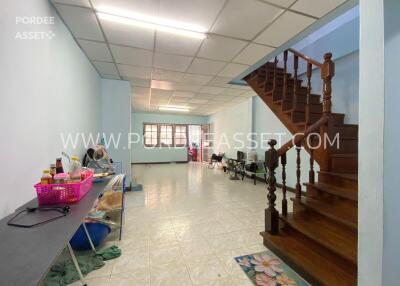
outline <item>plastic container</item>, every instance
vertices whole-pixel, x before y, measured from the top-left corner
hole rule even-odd
[[[93,183],[93,173],[90,173],[86,179],[80,182],[76,183],[61,183],[57,184],[43,185],[39,183],[34,186],[36,190],[37,194],[38,200],[39,205],[64,204],[69,204],[77,202],[88,192],[89,192],[92,187]]]
[[[107,225],[102,223],[96,222],[89,222],[85,224],[88,231],[92,241],[95,247],[101,244],[101,243],[108,235],[111,231],[111,228]],[[70,241],[71,246],[75,250],[81,251],[90,250],[91,248],[89,241],[82,225],[81,225],[76,232]]]
[[[69,168],[69,173],[71,180],[81,180],[81,173],[82,167],[79,161],[79,157],[75,156],[72,156],[71,158],[71,162]]]

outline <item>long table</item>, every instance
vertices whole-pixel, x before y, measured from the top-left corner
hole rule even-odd
[[[104,181],[93,184],[93,188],[77,203],[72,205],[68,215],[54,221],[32,228],[23,228],[6,225],[7,223],[14,215],[14,213],[0,220],[0,255],[1,259],[0,266],[0,284],[10,286],[24,286],[37,285],[48,271],[58,256],[59,256],[81,224],[93,206],[94,202],[103,191],[110,179],[105,179]],[[23,209],[29,206],[37,206],[37,199],[34,199],[18,209]]]

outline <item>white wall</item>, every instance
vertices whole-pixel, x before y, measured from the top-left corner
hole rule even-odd
[[[209,117],[209,122],[211,125],[211,131],[213,134],[213,152],[216,153],[220,152],[225,153],[227,157],[236,158],[237,154],[237,151],[242,151],[246,152],[251,145],[250,141],[245,138],[252,130],[252,100],[248,98],[248,100],[223,110],[214,114]],[[244,141],[244,146],[240,141]],[[235,138],[235,133],[237,137]]]
[[[74,41],[68,31],[58,18],[47,0],[26,1],[22,0],[13,0],[3,4],[0,10],[0,89],[1,102],[0,107],[0,128],[1,132],[0,148],[2,163],[0,169],[0,180],[2,184],[0,196],[0,217],[4,216],[36,195],[33,185],[39,180],[42,170],[49,167],[61,153],[63,146],[60,135],[61,132],[99,132],[101,127],[100,116],[101,109],[100,94],[100,80],[98,75]],[[15,16],[56,16],[56,23],[50,27],[42,25],[15,25]],[[56,38],[39,40],[16,40],[15,36],[17,32],[28,31],[47,31],[51,29],[54,33]],[[77,149],[68,148],[67,152],[71,154],[83,155],[85,148],[80,144]]]
[[[290,140],[293,136],[280,120],[269,108],[262,100],[260,97],[253,97],[253,131],[256,135],[256,140],[258,144],[258,148],[256,148],[258,158],[264,160],[265,158],[265,153],[269,148],[267,141],[270,139],[275,139],[279,143],[274,147],[277,149]],[[286,167],[287,181],[287,186],[294,187],[296,183],[296,158],[297,156],[295,148],[293,148],[287,152],[287,163]],[[310,157],[306,150],[301,150],[301,182],[308,182],[309,160]],[[276,171],[277,182],[282,184],[281,177],[281,165]],[[314,169],[316,173],[319,169],[319,165],[315,161]]]
[[[383,144],[384,110],[384,23],[383,0],[360,0],[360,66],[359,109],[359,165],[358,220],[358,285],[369,286],[382,285],[382,248],[383,242],[382,238],[383,224]]]
[[[400,46],[400,29],[399,20],[400,2],[397,0],[384,0],[385,30],[385,74],[384,141],[384,162],[383,183],[384,189],[383,193],[384,199],[383,222],[383,257],[382,274],[383,280],[382,284],[386,286],[394,286],[399,284],[400,254],[400,229],[399,224],[400,210],[399,206],[400,198],[399,185],[400,187],[400,176],[398,175],[400,135],[399,130],[399,121],[400,99],[399,95],[400,83],[398,75],[398,71],[400,64],[400,58],[399,54]]]
[[[132,151],[132,163],[168,162],[178,162],[187,161],[187,147],[181,148],[155,147],[157,148],[145,148],[143,142],[143,123],[160,123],[183,124],[207,124],[207,117],[201,116],[176,115],[168,114],[158,114],[134,112],[132,114],[132,125],[131,132],[139,135],[140,139],[131,145]],[[134,141],[134,134],[132,137],[132,141]]]
[[[102,130],[104,133],[105,140],[111,143],[108,150],[113,160],[117,162],[122,162],[122,171],[126,176],[126,186],[129,186],[131,182],[131,154],[130,143],[131,117],[131,87],[129,81],[113,80],[103,79],[101,83],[102,91]],[[114,136],[115,141],[110,141],[111,137],[109,136]]]

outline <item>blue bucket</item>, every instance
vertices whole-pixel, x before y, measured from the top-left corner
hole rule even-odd
[[[111,231],[111,229],[108,225],[101,223],[96,222],[94,223],[90,222],[85,224],[88,231],[92,241],[95,247],[101,244],[101,243],[108,235]],[[74,250],[81,251],[90,250],[91,248],[90,244],[84,229],[82,225],[81,225],[76,232],[70,241],[71,246]]]

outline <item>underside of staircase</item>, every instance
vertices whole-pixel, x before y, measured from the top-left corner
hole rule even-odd
[[[251,73],[245,79],[258,95],[293,135],[310,129],[312,125],[318,124],[323,116],[327,118],[316,131],[321,135],[327,134],[332,138],[338,134],[339,146],[320,147],[311,152],[304,140],[294,147],[302,146],[320,166],[319,175],[314,177],[311,161],[310,180],[305,183],[300,183],[300,173],[297,174],[296,197],[292,199],[293,205],[293,213],[283,211],[279,214],[278,231],[271,231],[269,218],[273,221],[274,215],[266,215],[266,230],[262,232],[264,245],[275,253],[313,285],[357,285],[357,216],[358,182],[357,176],[358,160],[358,125],[344,124],[345,114],[330,113],[330,94],[314,94],[311,85],[311,70],[313,61],[292,49],[294,60],[302,59],[306,62],[307,74],[301,81],[297,75],[298,62],[295,62],[293,73],[288,73],[287,67],[288,51],[285,52],[284,68],[275,61],[267,63]],[[271,144],[271,149],[279,156],[281,165],[286,165],[286,150],[276,150]],[[271,173],[268,182],[269,195],[274,193],[275,176],[271,180]],[[275,203],[269,196],[269,208],[265,211],[271,213]],[[287,162],[287,164],[298,164],[296,169],[300,172],[300,162]],[[266,153],[266,165],[273,156]],[[325,68],[324,64],[320,64],[321,71]],[[276,167],[272,166],[272,177]],[[287,174],[282,174],[283,180]],[[303,169],[301,172],[310,172]],[[334,62],[330,62],[331,68]],[[299,160],[299,150],[297,154]]]

